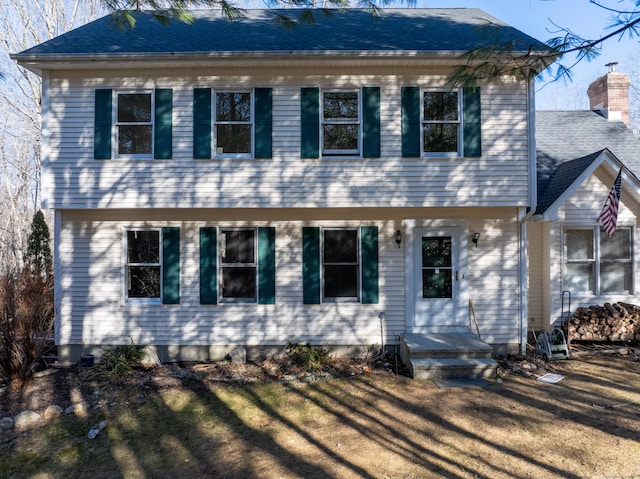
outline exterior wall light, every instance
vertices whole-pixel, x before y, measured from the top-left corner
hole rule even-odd
[[[402,241],[402,232],[399,230],[397,230],[395,234],[395,241],[399,249]]]
[[[478,243],[480,235],[480,233],[478,232],[474,232],[472,235],[472,241],[475,245],[476,249],[478,247]]]

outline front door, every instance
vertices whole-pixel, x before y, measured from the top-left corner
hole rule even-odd
[[[417,331],[453,331],[466,326],[460,321],[459,301],[461,273],[460,268],[460,255],[459,234],[457,228],[416,228],[414,238],[414,261],[415,301],[413,329]]]

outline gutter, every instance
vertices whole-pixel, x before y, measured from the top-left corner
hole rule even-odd
[[[411,65],[420,60],[441,65],[456,65],[464,52],[458,51],[418,51],[372,50],[368,51],[330,50],[293,50],[255,51],[188,51],[136,52],[126,51],[69,53],[34,53],[24,52],[10,55],[11,59],[26,67],[44,67],[71,68],[95,65],[116,69],[120,68],[124,65],[138,65],[143,64],[166,67],[168,62],[191,64],[195,65],[225,62],[249,67],[258,64],[269,64],[275,62],[301,62],[309,64],[340,60],[347,61],[360,60],[364,62],[382,61],[397,64]]]
[[[460,60],[465,52],[456,50],[438,50],[430,51],[408,50],[371,50],[367,51],[339,50],[293,50],[255,51],[186,51],[140,52],[49,53],[32,53],[26,52],[11,54],[10,58],[29,70],[37,72],[41,70],[90,68],[113,69],[150,67],[185,66],[195,67],[212,65],[234,67],[269,67],[276,63],[302,67],[325,66],[329,63],[350,67],[355,66],[435,66],[452,67],[460,64]]]
[[[89,61],[102,60],[106,61],[123,60],[138,60],[189,58],[215,58],[249,58],[280,57],[289,59],[293,56],[308,57],[376,57],[445,58],[456,64],[468,52],[460,50],[325,50],[321,49],[307,50],[290,49],[282,50],[239,50],[235,51],[215,50],[159,51],[155,52],[145,51],[119,51],[115,49],[111,51],[99,51],[80,53],[61,52],[41,53],[29,53],[29,50],[20,53],[10,54],[10,58],[19,61]]]

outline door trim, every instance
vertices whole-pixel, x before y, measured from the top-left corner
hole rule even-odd
[[[468,332],[468,319],[465,315],[467,309],[463,308],[469,298],[467,281],[468,265],[468,221],[464,219],[409,219],[404,221],[405,227],[406,248],[405,255],[405,279],[406,283],[405,296],[406,310],[405,327],[407,332],[421,333],[441,331],[456,332]],[[415,243],[416,239],[416,232],[417,228],[440,229],[450,229],[456,236],[458,247],[458,274],[457,293],[454,299],[455,324],[430,327],[416,327],[415,322],[417,289],[418,285]]]

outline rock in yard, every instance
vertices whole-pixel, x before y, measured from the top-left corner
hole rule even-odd
[[[233,350],[229,353],[232,363],[237,364],[246,364],[247,358],[246,359],[247,353],[246,349],[242,347],[238,347]]]
[[[34,374],[34,378],[39,378],[49,376],[55,374],[59,372],[59,369],[57,369],[50,368],[42,371],[40,371]]]
[[[86,413],[86,406],[82,403],[78,403],[70,406],[66,408],[64,412],[67,416],[73,414],[77,416],[84,416]]]
[[[13,429],[14,425],[14,419],[10,417],[3,417],[0,421],[0,431],[7,431]]]
[[[42,420],[42,416],[39,414],[31,410],[27,410],[18,414],[14,419],[14,425],[16,429],[25,429],[38,422]]]
[[[48,420],[57,417],[61,416],[63,412],[63,410],[60,406],[56,405],[52,405],[48,407],[47,407],[44,413],[44,418]]]
[[[88,439],[92,439],[96,438],[99,433],[107,426],[107,422],[108,421],[104,420],[97,425],[91,428],[87,435]]]
[[[144,355],[141,361],[141,365],[145,367],[160,367],[162,364],[160,359],[155,349],[155,348],[148,346],[144,348]]]

